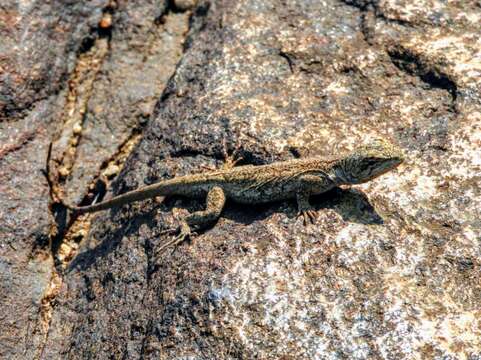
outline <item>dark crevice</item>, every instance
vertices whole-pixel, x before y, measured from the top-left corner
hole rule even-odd
[[[360,28],[361,32],[363,35],[363,37],[367,44],[372,45],[373,43],[372,38],[373,40],[374,34],[372,20],[372,14],[370,17],[370,13],[366,12],[362,12],[361,14],[360,23]]]
[[[358,8],[362,11],[366,11],[368,8],[369,7],[374,6],[375,3],[376,5],[378,1],[374,0],[340,0],[347,5],[352,6]]]
[[[180,8],[176,5],[174,0],[169,0],[167,1],[166,12],[178,13],[182,13],[187,11],[186,9]]]
[[[77,56],[81,54],[86,53],[94,46],[96,39],[96,37],[91,34],[83,39],[78,50],[77,55]]]
[[[457,100],[457,88],[456,83],[449,78],[449,76],[432,67],[432,66],[423,62],[418,56],[407,49],[396,47],[388,50],[390,58],[394,65],[401,70],[406,72],[411,75],[417,76],[432,88],[442,89],[447,91],[451,95],[453,103]]]
[[[94,180],[93,185],[94,183],[93,187],[88,193],[80,202],[77,206],[88,206],[95,202],[96,203],[101,202],[107,193],[107,186],[106,182],[98,177]]]
[[[197,6],[192,14],[189,19],[189,28],[188,35],[185,40],[183,47],[183,54],[192,46],[195,36],[204,29],[207,23],[206,19],[210,8],[210,2],[205,2],[202,4]]]
[[[206,17],[207,15],[211,5],[209,1],[206,1],[201,5],[196,8],[195,12],[195,16],[200,17]]]
[[[289,68],[292,74],[293,72],[294,74],[294,65],[292,60],[290,56],[286,53],[281,50],[278,54],[287,61]]]
[[[206,17],[210,8],[210,2],[205,3],[197,6],[189,18],[189,23],[187,35],[184,39],[182,50],[182,54],[185,54],[192,45],[195,37],[205,26],[206,22]],[[182,64],[182,56],[174,71],[167,82],[165,87],[159,99],[156,103],[152,114],[152,118],[156,118],[162,110],[165,102],[173,95],[177,93],[176,80],[177,69]],[[158,16],[155,22],[159,24],[165,22],[165,18],[170,11],[176,12],[172,10],[175,6],[172,1],[169,1],[167,6],[164,12]]]
[[[288,148],[288,150],[292,155],[294,158],[298,159],[302,157],[302,155],[298,148],[292,146]]]
[[[415,26],[409,21],[400,19],[393,19],[386,16],[379,8],[379,1],[373,0],[341,0],[341,2],[345,4],[356,8],[360,10],[361,14],[360,30],[363,35],[366,42],[371,45],[374,37],[374,31],[375,19],[379,19],[385,22],[385,23],[399,25],[407,28],[411,28]]]
[[[184,12],[179,9],[175,6],[175,2],[172,0],[168,0],[165,7],[161,12],[154,20],[154,24],[157,25],[162,25],[166,23],[166,17],[171,13],[180,13]]]
[[[144,243],[144,251],[146,255],[147,260],[146,279],[148,285],[151,281],[156,272],[160,269],[160,265],[156,262],[155,244],[150,241],[150,239],[146,239]]]
[[[35,138],[36,132],[31,131],[31,132],[24,133],[22,136],[20,136],[17,142],[8,146],[0,147],[0,163],[4,157],[10,153],[20,149]]]
[[[170,157],[175,158],[193,157],[200,156],[205,156],[204,152],[201,151],[196,149],[190,148],[182,148],[177,150],[170,153]]]
[[[404,26],[412,27],[414,25],[410,22],[405,20],[399,19],[393,19],[388,17],[380,10],[379,5],[379,0],[340,0],[345,4],[357,8],[362,12],[373,12],[376,18],[378,18],[386,22]]]

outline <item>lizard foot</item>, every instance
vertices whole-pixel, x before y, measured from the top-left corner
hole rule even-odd
[[[303,217],[303,222],[305,226],[309,223],[314,224],[316,220],[317,214],[315,210],[306,210],[304,211],[300,211],[298,215],[298,217],[302,215]]]
[[[175,228],[170,228],[163,230],[158,234],[162,235],[167,234],[171,234],[175,233],[179,231],[179,227],[173,227]]]
[[[190,228],[186,223],[182,223],[178,229],[179,233],[178,235],[162,244],[156,251],[156,255],[162,255],[170,246],[174,246],[174,250],[176,246],[182,242],[191,238],[194,233],[191,232]],[[172,228],[162,232],[163,233],[172,232]]]
[[[223,138],[222,142],[223,148],[223,152],[224,160],[223,169],[228,170],[233,168],[238,162],[243,160],[242,156],[239,156],[238,154],[241,147],[239,138],[236,143],[233,151],[229,154],[227,143],[225,138]]]

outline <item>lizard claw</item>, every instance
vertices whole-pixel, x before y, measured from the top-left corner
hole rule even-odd
[[[191,232],[190,227],[186,224],[182,224],[181,226],[176,229],[168,229],[162,232],[161,233],[161,234],[170,232],[175,231],[179,231],[179,234],[172,239],[169,240],[164,243],[156,250],[155,254],[158,255],[162,255],[170,246],[174,246],[174,251],[176,246],[182,242],[191,238],[191,237],[195,234]]]
[[[178,231],[180,229],[177,227],[173,227],[175,228],[170,228],[163,230],[159,233],[159,235],[170,234],[171,234]]]
[[[238,155],[238,152],[240,148],[239,139],[236,142],[234,150],[229,154],[227,143],[225,138],[224,137],[222,141],[223,149],[224,162],[223,167],[224,169],[228,170],[234,167],[238,162],[243,160],[243,157]]]
[[[303,216],[303,222],[306,227],[309,224],[307,223],[315,224],[317,215],[316,211],[312,210],[305,210],[299,212],[298,216]]]

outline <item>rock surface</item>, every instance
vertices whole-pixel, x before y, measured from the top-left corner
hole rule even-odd
[[[56,296],[62,280],[54,263],[60,259],[61,242],[51,230],[54,220],[49,213],[49,188],[44,174],[48,144],[55,139],[54,155],[61,158],[62,152],[66,153],[62,165],[68,162],[70,176],[65,179],[70,201],[78,202],[89,190],[88,185],[97,174],[115,175],[115,164],[108,161],[137,139],[139,131],[160,95],[181,54],[184,35],[188,28],[188,13],[171,13],[165,1],[118,3],[98,0],[85,3],[4,1],[0,6],[0,140],[0,311],[0,359],[30,359],[42,357]]]
[[[73,4],[69,6],[58,6],[57,2],[25,1],[7,1],[0,4],[0,214],[0,359],[29,359],[35,357],[44,338],[41,324],[44,320],[43,305],[44,296],[48,293],[53,269],[53,261],[50,253],[40,250],[47,247],[52,220],[48,212],[49,193],[46,180],[41,171],[45,166],[47,148],[64,105],[65,78],[75,63],[75,59],[90,31],[90,27],[97,23],[100,18],[105,1],[91,1],[86,4]]]
[[[154,249],[169,237],[161,231],[174,225],[178,216],[203,206],[197,201],[172,198],[161,204],[149,201],[93,215],[89,234],[64,270],[52,263],[56,253],[34,252],[31,262],[46,258],[33,281],[24,273],[15,273],[17,283],[26,278],[32,285],[18,286],[8,300],[13,304],[25,294],[41,302],[54,284],[57,290],[50,298],[50,318],[33,354],[41,358],[282,359],[481,359],[481,218],[481,47],[480,36],[481,8],[477,2],[411,1],[233,1],[199,2],[193,12],[182,58],[164,91],[166,76],[156,73],[155,65],[163,55],[170,67],[178,61],[155,49],[144,63],[131,48],[136,39],[147,39],[135,33],[154,9],[147,4],[144,11],[125,5],[103,11],[104,26],[109,26],[108,14],[112,13],[111,46],[104,55],[86,104],[85,129],[65,184],[70,200],[78,202],[88,191],[87,187],[145,117],[150,119],[112,190],[117,194],[161,179],[221,166],[224,140],[231,151],[239,144],[244,163],[259,164],[301,156],[339,153],[378,135],[396,141],[406,152],[407,162],[395,171],[354,189],[337,189],[312,200],[319,212],[317,224],[305,228],[297,218],[294,202],[247,207],[229,203],[219,223],[161,258]],[[6,165],[1,175],[13,190],[18,179],[39,184],[36,196],[44,212],[37,213],[35,200],[9,207],[45,218],[39,234],[48,238],[47,190],[40,173],[21,177]],[[58,148],[70,146],[74,131],[57,122]],[[1,339],[17,357],[27,348],[7,342],[16,336],[10,327]],[[9,227],[32,235],[37,227],[31,221]],[[23,245],[17,241],[22,234],[12,238],[22,253],[34,244],[42,249],[38,237]],[[21,120],[30,125],[43,115],[38,107]],[[7,156],[29,156],[24,145],[9,151]],[[38,151],[52,133],[46,130],[41,142],[27,142]],[[6,244],[2,265],[16,260]],[[22,338],[31,343],[35,337],[23,326]],[[102,98],[116,95],[111,112]],[[116,68],[126,63],[133,65],[129,73]],[[2,293],[12,286],[2,278]],[[57,93],[56,107],[65,106]],[[1,199],[2,205],[12,200],[12,195]],[[115,46],[125,49],[116,55]]]

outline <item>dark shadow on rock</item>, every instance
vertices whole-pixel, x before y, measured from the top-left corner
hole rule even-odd
[[[105,225],[101,225],[101,228],[95,231],[96,234],[102,234],[98,237],[99,244],[93,248],[87,249],[80,253],[73,259],[66,272],[71,272],[75,270],[83,271],[91,267],[98,259],[106,256],[115,250],[120,244],[123,238],[128,238],[133,235],[137,234],[141,226],[145,224],[150,230],[151,237],[156,236],[161,231],[160,226],[156,221],[154,215],[155,209],[144,210],[134,214],[125,221],[116,219],[121,212],[119,209],[113,209],[110,218],[112,220],[106,220]],[[119,221],[122,225],[116,225]],[[112,231],[109,231],[113,228],[116,228]]]
[[[376,211],[365,194],[360,190],[353,188],[341,189],[343,188],[336,188],[324,194],[315,196],[311,199],[311,203],[316,207],[316,210],[321,211],[324,209],[332,209],[340,215],[344,221],[370,225],[380,225],[384,223],[383,219]]]

